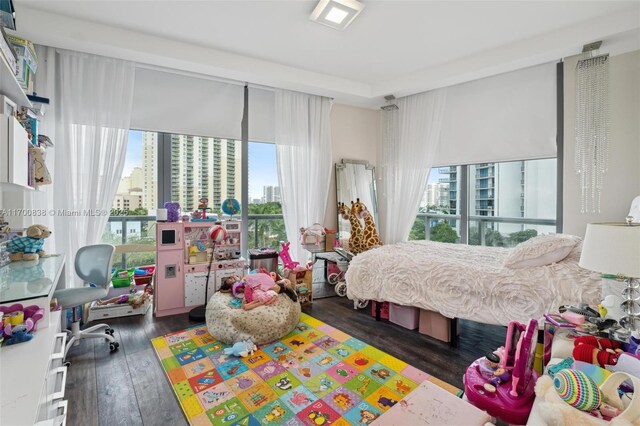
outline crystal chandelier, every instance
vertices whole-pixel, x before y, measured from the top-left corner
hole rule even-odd
[[[583,51],[586,57],[578,61],[576,68],[575,91],[576,108],[575,135],[576,139],[575,156],[575,170],[579,177],[581,192],[581,213],[600,213],[600,208],[603,179],[608,167],[609,135],[609,54],[593,56],[594,50],[587,45]]]

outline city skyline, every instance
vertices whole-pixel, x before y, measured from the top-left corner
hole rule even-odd
[[[276,152],[275,145],[270,143],[256,142],[249,142],[249,200],[258,199],[263,199],[263,188],[266,186],[278,186],[276,158]],[[135,167],[143,168],[143,160],[145,153],[143,150],[143,137],[145,134],[157,144],[157,132],[149,132],[137,130],[130,130],[125,163],[122,174],[123,179],[129,176]],[[154,161],[153,177],[157,174]],[[156,205],[155,198],[149,201],[152,205]],[[155,148],[152,154],[154,158],[157,156]]]

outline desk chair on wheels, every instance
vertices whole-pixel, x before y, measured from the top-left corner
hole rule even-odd
[[[108,292],[108,286],[111,280],[112,261],[115,250],[114,245],[104,244],[98,244],[79,248],[75,258],[75,272],[86,284],[90,283],[95,286],[84,285],[84,287],[63,289],[55,291],[53,295],[62,309],[73,308],[73,321],[71,331],[65,331],[68,333],[65,354],[65,360],[70,347],[74,344],[78,344],[80,339],[87,338],[104,338],[108,340],[111,352],[117,351],[119,344],[112,335],[114,331],[106,324],[98,324],[80,331],[79,306],[97,300],[105,298]],[[105,327],[105,334],[95,331]]]

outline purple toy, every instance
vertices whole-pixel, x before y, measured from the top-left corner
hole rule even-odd
[[[167,221],[170,222],[177,222],[179,219],[180,206],[178,202],[165,202],[164,205],[165,209],[167,209]]]
[[[505,351],[513,358],[512,364],[508,360],[505,368],[491,378],[487,377],[484,357],[477,360],[467,368],[464,378],[464,388],[466,397],[475,406],[485,411],[490,415],[511,424],[526,424],[535,398],[534,386],[539,374],[532,369],[535,356],[535,337],[537,333],[537,321],[531,319],[528,325],[512,322],[508,328],[515,333],[508,335]],[[511,346],[516,349],[510,351]]]

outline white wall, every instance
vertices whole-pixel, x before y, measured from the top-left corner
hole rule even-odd
[[[564,67],[564,111],[565,119],[564,142],[564,186],[563,191],[564,203],[563,207],[564,233],[583,236],[586,228],[586,224],[592,222],[623,221],[628,212],[632,199],[640,193],[640,51],[635,51],[610,58],[610,111],[611,118],[610,129],[610,151],[608,171],[605,176],[600,214],[581,214],[580,190],[577,177],[574,170],[575,136],[574,128],[575,106],[575,68],[578,57],[567,58]]]
[[[377,148],[380,131],[379,111],[338,104],[334,104],[332,109],[331,116],[332,150],[334,164],[344,159],[365,160],[376,167],[377,163]],[[337,229],[337,210],[335,178],[335,167],[332,171],[325,222],[325,227]]]

